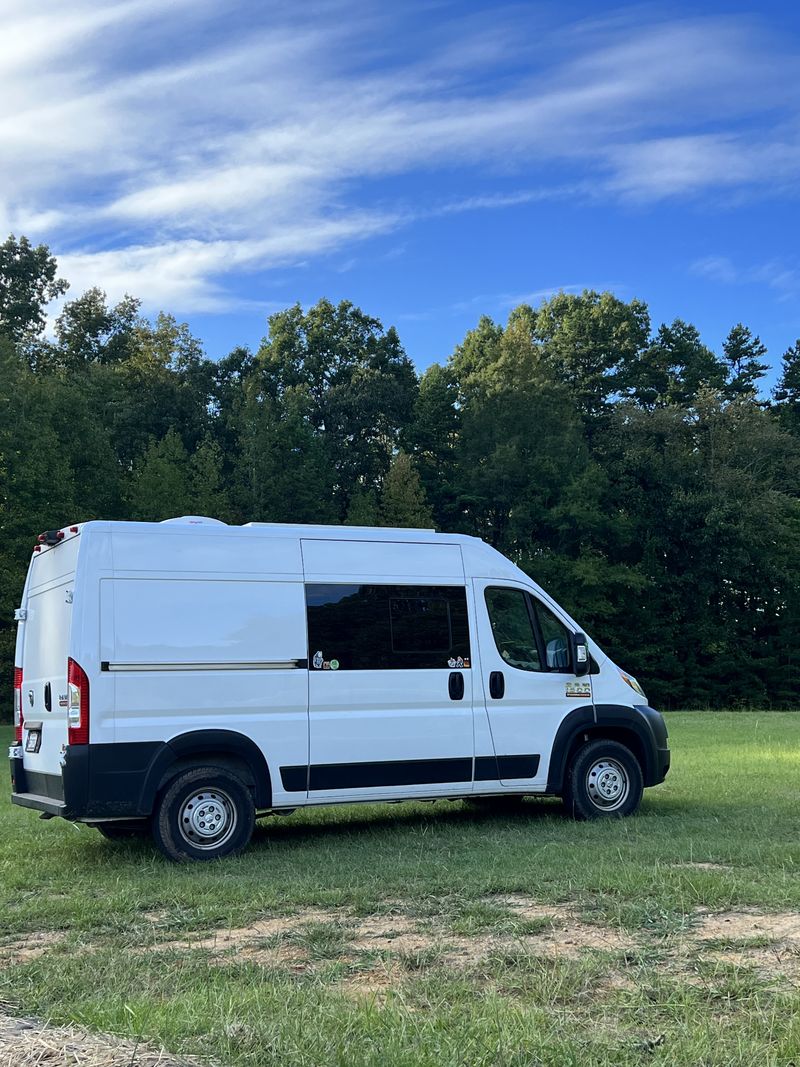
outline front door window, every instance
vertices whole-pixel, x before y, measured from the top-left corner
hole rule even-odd
[[[496,646],[503,660],[511,666],[528,671],[542,671],[542,666],[530,613],[528,609],[527,596],[521,589],[491,587],[486,589],[485,595],[489,617]]]

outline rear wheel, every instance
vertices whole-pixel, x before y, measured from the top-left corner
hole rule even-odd
[[[641,767],[633,753],[621,743],[608,740],[597,740],[587,744],[575,753],[568,768],[564,794],[564,802],[568,812],[578,819],[591,819],[628,816],[638,809],[643,794],[643,780]]]
[[[247,845],[251,837],[255,820],[254,800],[246,784],[233,771],[211,766],[201,766],[184,772],[167,785],[158,802],[152,825],[154,840],[163,853],[174,861],[210,860],[235,854]]]

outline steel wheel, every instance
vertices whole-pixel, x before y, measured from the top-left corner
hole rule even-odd
[[[239,852],[250,840],[255,820],[254,798],[246,782],[230,769],[211,766],[198,766],[183,772],[166,785],[157,802],[152,823],[153,838],[160,849],[171,859],[177,861],[210,861]]]
[[[220,789],[207,789],[191,794],[182,804],[178,817],[178,826],[181,836],[188,844],[200,849],[218,849],[234,834],[237,822],[236,806],[226,792]]]
[[[619,818],[633,814],[639,807],[643,789],[643,776],[642,769],[634,753],[626,746],[614,740],[600,738],[586,743],[572,755],[565,777],[563,797],[568,813],[579,819]]]
[[[603,758],[592,763],[586,774],[586,788],[591,801],[599,808],[606,812],[612,812],[622,807],[627,799],[630,791],[630,781],[627,773],[623,765],[615,759]]]

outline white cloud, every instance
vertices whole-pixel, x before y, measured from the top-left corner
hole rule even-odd
[[[764,286],[776,293],[779,299],[795,301],[800,295],[800,269],[777,260],[772,260],[759,264],[742,267],[738,266],[727,256],[711,255],[693,262],[690,267],[691,273],[718,283],[730,285]]]
[[[561,197],[625,198],[647,203],[672,196],[789,187],[800,177],[799,105],[794,60],[750,22],[727,18],[657,21],[640,13],[526,34],[519,7],[415,31],[413,54],[403,54],[397,14],[333,3],[316,7],[302,29],[283,5],[214,5],[208,0],[120,0],[103,4],[74,0],[68,9],[50,2],[33,9],[19,0],[6,0],[0,56],[0,224],[51,243],[75,289],[99,282],[116,298],[127,288],[152,308],[164,305],[180,312],[221,309],[237,304],[229,290],[233,274],[259,271],[330,252],[434,215],[505,208]],[[459,195],[387,203],[383,179],[457,168],[461,177]],[[486,192],[487,181],[499,175],[519,188]]]

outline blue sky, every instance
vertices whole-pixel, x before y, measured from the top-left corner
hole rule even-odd
[[[256,346],[271,312],[298,301],[349,299],[397,330],[419,368],[446,357],[483,312],[503,321],[512,307],[562,289],[603,288],[648,302],[654,325],[677,316],[693,321],[713,348],[740,319],[764,339],[773,362],[800,334],[800,7],[794,3],[602,6],[589,3],[312,3],[301,5],[173,0],[73,0],[71,5],[0,0],[4,31],[0,47],[0,227],[50,244],[75,294],[96,283],[115,300],[126,291],[141,298],[146,311],[167,310],[188,321],[214,358],[240,343]]]

